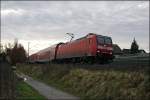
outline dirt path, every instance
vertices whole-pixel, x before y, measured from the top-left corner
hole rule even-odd
[[[25,82],[31,86],[38,91],[41,95],[45,96],[48,100],[79,100],[79,98],[72,95],[56,89],[45,84],[36,80],[34,80],[30,77],[25,75],[23,75],[24,78],[25,76],[27,80]]]

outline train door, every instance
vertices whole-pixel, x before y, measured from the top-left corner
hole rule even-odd
[[[88,38],[88,43],[89,41],[88,45],[89,49],[88,47],[88,55],[91,56],[92,54],[92,45],[93,41],[92,38]]]
[[[89,49],[89,52],[90,56],[95,56],[96,54],[97,46],[96,37],[97,36],[93,35],[92,36],[91,35],[89,39],[88,37],[89,41],[89,47],[88,45]]]
[[[105,52],[105,38],[101,36],[97,36],[97,43],[98,51],[101,52]]]

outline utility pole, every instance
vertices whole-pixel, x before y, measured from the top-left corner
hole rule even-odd
[[[72,33],[65,33],[68,34],[70,37],[71,35],[70,43],[74,37],[74,34]]]
[[[1,37],[1,32],[0,34],[0,55],[2,52],[2,48]]]
[[[28,42],[28,63],[29,61],[29,48],[30,42]]]
[[[0,55],[2,52],[2,48],[3,48],[1,43],[1,39],[0,42]]]

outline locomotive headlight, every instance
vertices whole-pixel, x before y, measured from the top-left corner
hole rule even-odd
[[[98,53],[101,51],[97,50]]]

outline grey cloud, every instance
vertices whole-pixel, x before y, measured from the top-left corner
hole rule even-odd
[[[72,1],[68,2],[62,1],[57,2],[53,1],[54,2],[48,1],[35,1],[37,2],[29,1],[20,2],[16,1],[6,1],[2,1],[2,7],[1,5],[2,10],[10,9],[14,9],[15,10],[20,9],[24,11],[21,15],[17,15],[13,14],[10,16],[2,16],[2,37],[5,38],[12,38],[17,37],[21,39],[46,39],[46,40],[54,38],[56,39],[60,39],[65,37],[67,32],[75,33],[76,34],[76,38],[78,38],[85,35],[90,32],[94,32],[100,34],[107,35],[111,35],[115,40],[114,39],[115,42],[124,44],[127,41],[121,41],[124,40],[128,40],[133,38],[134,37],[138,37],[136,38],[140,41],[144,39],[148,42],[149,28],[149,5],[147,1],[121,1],[113,1],[115,2],[108,1],[110,2],[102,1],[98,2],[98,1],[93,2],[91,1]],[[149,44],[142,44],[140,45],[145,45],[144,47],[148,50],[147,45]]]

